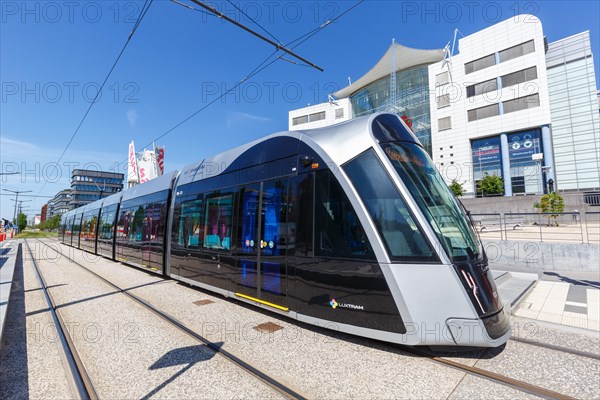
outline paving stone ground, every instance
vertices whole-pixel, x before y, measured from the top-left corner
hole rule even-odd
[[[54,241],[53,246],[123,288],[130,288],[131,292],[170,314],[216,343],[222,343],[223,348],[310,398],[342,399],[386,398],[531,398],[528,394],[413,356],[396,346],[314,327],[228,299],[64,246]],[[142,397],[151,386],[146,382],[168,382],[157,392],[157,397],[181,396],[200,398],[222,391],[231,395],[231,384],[244,389],[241,398],[255,397],[246,386],[251,379],[243,375],[232,378],[231,371],[214,366],[215,357],[198,363],[205,369],[199,375],[196,369],[166,363],[165,368],[151,369],[161,358],[189,345],[166,327],[139,318],[145,312],[105,288],[90,283],[94,278],[56,254],[46,251],[45,258],[61,259],[45,269],[57,288],[70,320],[85,324],[96,323],[105,328],[116,322],[122,328],[132,322],[141,329],[133,335],[142,341],[131,345],[136,356],[126,356],[123,337],[133,333],[124,329],[116,342],[112,336],[109,340],[81,344],[85,349],[115,370],[111,373],[96,371],[106,384],[106,393],[111,395],[122,394],[124,382],[132,378],[142,390],[126,392],[134,397]],[[483,351],[452,355],[452,359],[539,385],[579,398],[600,398],[600,385],[594,377],[600,376],[599,361],[510,341],[502,351]],[[536,323],[529,319],[513,317],[514,332],[528,338],[600,354],[598,338],[589,331],[542,322]],[[262,333],[254,329],[257,325],[272,322],[284,329],[271,333]],[[152,378],[161,372],[169,372],[156,381]]]

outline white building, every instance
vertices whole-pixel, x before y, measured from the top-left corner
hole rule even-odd
[[[377,111],[392,111],[413,121],[413,129],[449,183],[454,179],[464,184],[468,194],[476,194],[479,180],[486,175],[497,175],[503,177],[505,196],[548,192],[550,188],[562,190],[600,191],[600,117],[589,31],[547,44],[540,19],[532,15],[520,15],[459,39],[457,54],[444,58],[440,50],[419,50],[393,44],[371,70],[353,84],[335,93],[337,104],[343,105],[343,119],[335,119],[335,109],[329,102],[291,111],[289,117],[290,129],[316,128]],[[389,72],[394,65],[396,69],[395,79]]]
[[[318,128],[331,125],[351,119],[352,115],[351,105],[348,98],[343,98],[338,100],[334,100],[326,103],[322,103],[295,110],[289,111],[289,130],[310,129]]]
[[[454,179],[463,182],[467,193],[475,193],[476,183],[486,175],[498,175],[504,178],[505,195],[543,192],[543,183],[551,179],[555,182],[550,126],[551,120],[546,61],[546,46],[541,22],[535,16],[523,15],[502,22],[471,35],[461,38],[458,43],[459,53],[446,60],[429,66],[429,82],[435,82],[435,95],[430,96],[430,103],[432,126],[432,157],[448,182]]]
[[[551,113],[551,125],[555,156],[556,178],[561,190],[587,190],[591,188],[600,188],[600,120],[598,109],[596,86],[589,31],[587,31],[549,44],[546,56],[547,63]]]

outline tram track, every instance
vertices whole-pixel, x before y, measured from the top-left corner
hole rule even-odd
[[[433,362],[462,371],[468,374],[510,387],[520,391],[547,399],[554,400],[561,400],[574,399],[574,397],[570,396],[520,380],[473,366],[466,365],[446,358],[437,356],[429,352],[413,348],[402,347],[402,350],[414,355],[429,359]]]
[[[158,309],[143,299],[130,293],[127,289],[123,289],[104,278],[67,255],[62,253],[67,259],[109,285],[118,291],[128,296],[177,328],[205,344],[212,349],[267,384],[287,398],[305,398],[297,392],[230,353],[216,346],[193,330],[169,315]],[[469,375],[484,379],[533,395],[548,399],[570,399],[575,398],[528,382],[473,366],[468,365],[433,354],[418,348],[399,346],[402,351],[430,360],[434,363],[443,365],[446,367],[461,371]],[[527,339],[511,338],[511,340],[538,347],[596,360],[600,359],[597,355],[589,353],[544,343],[536,342]],[[37,240],[42,244],[52,249],[57,250],[43,241]]]
[[[600,354],[596,354],[579,350],[566,348],[566,347],[541,342],[528,339],[512,337],[509,339],[516,342],[522,343],[533,346],[556,351],[567,354],[588,358],[594,360],[600,360]]]
[[[68,380],[75,397],[85,400],[96,400],[98,397],[96,390],[88,372],[83,363],[75,346],[73,339],[70,335],[66,323],[57,309],[56,303],[50,292],[43,276],[27,240],[25,239],[25,244],[34,268],[35,274],[47,304],[56,330],[58,339],[61,345],[60,347],[65,365]]]
[[[305,399],[305,397],[293,389],[245,361],[217,345],[165,312],[155,307],[142,298],[130,293],[128,289],[124,289],[93,271],[66,254],[61,254],[70,262],[76,265],[114,289],[118,292],[123,294],[148,310],[178,330],[186,334],[206,346],[214,352],[260,381],[275,391],[287,398],[294,399]],[[53,250],[57,250],[40,239],[35,239],[36,241]],[[31,258],[35,261],[30,249]],[[35,271],[41,276],[39,269]],[[98,398],[89,396],[92,400]]]

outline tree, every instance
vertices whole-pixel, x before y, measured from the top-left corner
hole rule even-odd
[[[555,192],[553,193],[547,194],[541,197],[540,203],[534,204],[534,207],[540,209],[542,213],[560,213],[564,212],[564,198]],[[554,219],[554,225],[559,226],[557,218],[560,214],[552,214],[548,217]]]
[[[496,175],[487,175],[482,179],[480,180],[479,185],[479,191],[484,195],[500,195],[504,194],[504,183],[502,178]]]
[[[38,227],[43,230],[52,230],[57,229],[60,223],[60,215],[55,215],[40,224]]]
[[[17,219],[17,224],[19,233],[23,231],[27,225],[27,218],[26,214],[22,213],[19,213]]]
[[[457,197],[459,197],[463,195],[466,191],[463,186],[463,184],[459,182],[455,179],[454,178],[449,186],[449,187],[453,194]]]

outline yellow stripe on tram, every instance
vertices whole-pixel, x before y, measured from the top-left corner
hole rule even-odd
[[[272,303],[259,299],[240,293],[235,293],[236,296],[240,297],[257,302],[265,305],[279,309],[285,311],[289,311],[289,308],[285,307]]]

